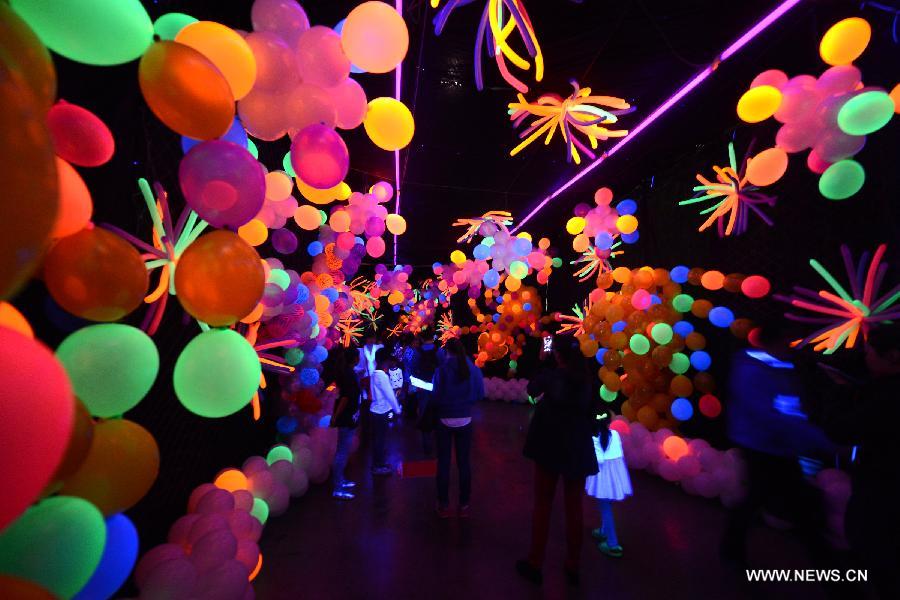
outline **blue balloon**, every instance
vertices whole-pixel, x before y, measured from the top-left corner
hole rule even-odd
[[[234,143],[244,148],[248,148],[248,139],[247,134],[243,126],[237,118],[235,118],[229,130],[222,136],[218,139]],[[192,148],[203,141],[192,138],[186,136],[182,136],[181,141],[182,153],[186,153]]]
[[[523,309],[526,311],[531,311],[532,309],[532,304],[527,302],[523,304]]]
[[[692,353],[690,357],[690,363],[697,371],[706,371],[711,365],[711,356],[705,351],[700,350]]]
[[[499,283],[500,276],[498,271],[494,269],[490,269],[483,275],[483,281],[486,287],[491,288],[496,287]]]
[[[308,300],[310,293],[308,288],[305,284],[299,283],[297,290],[297,296],[295,302],[296,303],[300,304],[304,303]]]
[[[331,303],[333,303],[337,300],[338,296],[338,292],[334,287],[330,287],[322,290],[321,294],[327,298],[328,298]]]
[[[614,241],[613,238],[609,233],[604,231],[598,234],[595,238],[595,244],[598,249],[603,250],[610,249]]]
[[[122,514],[116,514],[106,518],[106,542],[100,562],[87,584],[74,596],[72,600],[105,600],[113,596],[120,587],[124,584],[136,563],[138,551],[138,532],[129,518]]]
[[[662,300],[655,294],[651,294],[651,305],[661,304]]]
[[[332,415],[323,415],[318,422],[318,426],[321,428],[326,428],[330,427],[330,426]]]
[[[626,321],[622,320],[616,322],[612,324],[611,331],[614,333],[623,331],[627,325]]]
[[[479,260],[483,260],[487,259],[490,255],[491,251],[489,247],[483,244],[477,244],[473,250],[473,254],[474,258]]]
[[[288,435],[293,433],[297,430],[298,422],[296,418],[291,416],[282,416],[277,420],[276,425],[278,432],[284,435]]]
[[[304,314],[308,315],[311,321],[311,325],[314,326],[318,324],[319,316],[318,318],[318,313],[317,313],[313,310],[309,310]]]
[[[492,319],[494,322],[498,322],[500,317],[500,315],[498,314],[494,314],[492,318]]]
[[[671,405],[670,411],[674,417],[680,421],[684,421],[690,419],[693,414],[693,407],[691,403],[687,398],[679,397],[674,400]]]
[[[528,239],[524,238],[516,238],[513,244],[513,248],[515,252],[518,256],[525,256],[531,252],[532,248],[532,244]]]
[[[608,349],[601,347],[598,350],[597,354],[595,356],[596,361],[600,364],[602,365],[603,363],[603,359]]]
[[[308,254],[313,257],[317,256],[323,252],[323,247],[322,243],[316,240],[310,243],[307,248]]]
[[[319,363],[323,363],[327,359],[328,355],[328,350],[321,345],[317,345],[310,353],[310,355],[315,361]]]
[[[432,269],[435,270],[436,270],[442,266],[440,262],[434,262],[432,265]]]
[[[729,326],[734,320],[734,315],[732,311],[726,307],[719,306],[712,309],[709,313],[708,317],[710,322],[717,327],[724,328]]]
[[[628,244],[632,244],[638,241],[640,236],[638,231],[636,229],[633,233],[627,234],[622,234],[621,239],[624,243]]]
[[[690,322],[682,320],[675,323],[672,327],[674,332],[683,338],[694,331],[694,326]]]
[[[683,283],[687,282],[689,269],[686,266],[680,265],[675,267],[671,270],[670,275],[671,280],[677,283]]]
[[[319,374],[317,370],[313,368],[303,368],[300,372],[300,380],[301,384],[307,387],[315,385],[319,380]]]
[[[636,212],[637,208],[637,204],[634,200],[630,199],[625,199],[615,206],[617,212],[621,215],[632,215]]]

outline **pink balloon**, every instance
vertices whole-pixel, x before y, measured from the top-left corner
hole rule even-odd
[[[336,111],[336,126],[342,129],[352,129],[358,127],[364,120],[367,110],[367,99],[364,89],[354,80],[347,77],[344,81],[328,90]]]
[[[112,134],[104,122],[91,112],[79,106],[61,100],[51,108],[47,115],[47,123],[56,155],[74,165],[90,167],[102,165],[108,161],[114,153],[115,145]]]
[[[294,0],[255,0],[251,10],[251,19],[254,31],[261,31],[272,32],[284,40],[289,46],[293,47],[300,35],[310,28],[308,17],[302,7]]]
[[[188,500],[187,509],[189,513],[194,513],[200,500],[204,495],[213,490],[218,489],[213,483],[204,483],[194,489],[191,493]]]
[[[775,69],[771,69],[761,73],[754,78],[749,87],[752,88],[764,85],[768,85],[779,89],[788,82],[788,76],[783,71]]]
[[[303,468],[295,468],[292,473],[291,477],[287,484],[289,492],[292,497],[301,497],[308,489],[309,485],[308,476]]]
[[[229,491],[222,489],[216,489],[204,495],[197,504],[196,512],[199,514],[213,514],[227,512],[234,510],[235,501],[233,495]]]
[[[699,460],[696,456],[687,455],[682,457],[677,461],[677,465],[679,473],[679,478],[683,479],[693,477],[697,475],[701,472],[701,466]]]
[[[795,153],[811,147],[816,140],[818,132],[811,120],[807,120],[802,122],[797,122],[787,123],[781,126],[776,134],[775,142],[776,146],[789,153]]]
[[[282,90],[292,87],[300,81],[297,71],[296,59],[293,50],[274,32],[258,31],[248,35],[246,39],[256,60],[257,74],[253,90],[265,90],[269,91]]]
[[[144,588],[146,582],[149,575],[158,568],[161,564],[172,560],[188,558],[182,546],[171,543],[167,543],[155,547],[146,552],[140,560],[135,568],[134,575],[135,582],[138,588]]]
[[[832,163],[824,160],[817,154],[815,150],[809,152],[807,159],[807,166],[813,173],[820,174],[824,173]]]
[[[283,460],[279,460],[270,465],[269,469],[275,478],[276,481],[285,485],[290,478],[293,470],[293,465],[291,461]]]
[[[308,126],[298,133],[292,141],[290,154],[293,168],[302,181],[316,189],[330,189],[340,184],[349,170],[349,155],[346,145],[340,135],[328,126],[317,124]]]
[[[254,473],[248,477],[248,490],[257,498],[264,498],[270,495],[275,484],[274,476],[268,470]]]
[[[303,81],[327,88],[336,86],[349,77],[351,63],[343,53],[340,36],[331,28],[322,26],[314,26],[300,35],[294,47],[298,71]]]
[[[191,550],[191,560],[197,569],[199,573],[205,573],[229,559],[234,558],[237,550],[237,540],[228,528],[209,532],[194,543]]]
[[[285,228],[279,228],[272,232],[271,237],[271,243],[276,252],[283,254],[291,254],[297,250],[298,244],[298,240],[295,234],[291,231]]]
[[[192,593],[197,582],[198,577],[196,569],[188,557],[172,559],[158,564],[155,568],[146,575],[143,582],[140,586],[141,598],[151,600],[177,598],[193,598]]]
[[[265,190],[265,180],[263,168],[246,149],[233,143],[220,140],[211,140],[198,143],[183,157],[179,169],[179,181],[187,203],[200,217],[215,227],[227,227],[235,229],[250,221],[263,206]]]
[[[310,125],[319,124],[334,128],[336,121],[336,110],[330,95],[324,88],[310,83],[301,83],[289,90],[284,102],[284,106],[278,109],[284,113],[289,134],[293,137],[296,133]]]
[[[201,516],[197,514],[193,513],[181,517],[172,525],[169,531],[167,539],[170,544],[177,544],[181,546],[187,546],[189,543],[189,536],[191,530]]]
[[[369,217],[365,223],[365,232],[368,237],[377,237],[382,235],[385,230],[385,221],[376,217]]]
[[[774,115],[775,119],[782,123],[792,123],[809,118],[818,104],[820,99],[814,88],[814,84],[801,80],[796,83],[792,80],[782,89],[782,101]]]
[[[384,255],[385,251],[385,243],[382,237],[371,237],[366,242],[366,252],[373,258],[378,258]]]
[[[265,141],[273,141],[281,138],[286,134],[289,124],[289,118],[281,109],[288,101],[289,90],[276,89],[270,90],[254,88],[251,92],[238,102],[237,107],[239,118],[246,129],[252,136]]]
[[[245,460],[241,469],[244,473],[248,477],[254,473],[261,471],[268,471],[268,463],[262,456],[252,456]]]
[[[198,579],[194,593],[191,597],[196,600],[242,600],[244,596],[248,582],[249,572],[237,559],[229,559],[203,574]]]
[[[861,73],[859,69],[852,65],[841,65],[832,67],[823,72],[816,83],[815,88],[818,94],[827,95],[835,95],[842,94],[853,91],[861,81]]]
[[[269,506],[270,516],[279,516],[285,512],[289,506],[290,496],[287,486],[280,482],[275,481],[272,491],[265,499]]]
[[[677,481],[680,477],[680,472],[676,463],[670,460],[664,460],[659,463],[659,469],[658,467],[659,474],[662,478],[668,481]]]
[[[245,510],[235,510],[227,517],[229,529],[235,536],[239,540],[246,540],[257,541],[262,531],[262,527],[259,521],[249,512]]]
[[[843,159],[851,157],[860,151],[864,147],[866,139],[865,136],[852,136],[839,131],[832,130],[823,135],[814,147],[814,151],[818,157],[827,162],[833,163]]]
[[[258,563],[260,553],[258,545],[252,540],[243,539],[238,541],[235,559],[243,565],[249,572],[253,571]]]

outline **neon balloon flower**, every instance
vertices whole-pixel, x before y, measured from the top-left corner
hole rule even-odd
[[[508,40],[513,31],[517,31],[535,65],[535,81],[541,82],[544,69],[543,56],[533,26],[521,0],[487,0],[477,30],[474,57],[476,87],[480,92],[483,88],[483,73],[481,59],[482,51],[486,41],[488,55],[494,58],[501,75],[510,86],[523,93],[528,93],[529,87],[510,73],[506,60],[522,70],[530,70],[530,63],[510,47]],[[450,15],[455,9],[471,3],[475,0],[449,0],[433,19],[436,35],[440,35]],[[432,9],[438,7],[440,0],[431,0]]]
[[[803,338],[795,341],[792,345],[802,347],[810,343],[815,344],[813,349],[830,355],[842,347],[853,348],[861,333],[864,340],[872,326],[900,318],[900,307],[891,308],[900,298],[900,285],[896,285],[886,293],[879,296],[879,289],[889,266],[881,261],[888,246],[880,244],[867,267],[868,251],[861,256],[858,264],[854,266],[852,254],[846,245],[840,246],[850,287],[850,293],[816,259],[810,259],[810,265],[828,284],[832,291],[825,290],[813,291],[796,285],[792,296],[775,296],[780,300],[815,314],[815,316],[805,316],[785,312],[785,317],[791,320],[807,323],[825,324],[822,328]]]
[[[353,345],[360,345],[359,340],[362,337],[364,329],[362,319],[357,317],[350,315],[340,319],[337,324],[337,329],[340,334],[340,342],[346,349]]]
[[[605,250],[600,249],[591,244],[581,257],[569,262],[573,265],[582,265],[573,275],[580,282],[586,281],[596,274],[607,272],[612,270],[610,259],[615,257],[624,253],[624,250],[614,250],[622,244],[617,240],[609,249]]]
[[[516,127],[520,126],[528,116],[536,117],[527,128],[518,135],[523,141],[510,151],[510,156],[514,156],[546,132],[545,145],[549,144],[558,128],[567,148],[567,162],[581,163],[580,151],[585,153],[592,159],[597,158],[592,150],[598,149],[598,140],[606,140],[612,137],[623,137],[628,134],[628,130],[618,130],[605,127],[618,121],[618,116],[632,111],[632,106],[623,99],[610,96],[591,96],[591,88],[581,88],[576,81],[571,80],[574,91],[570,96],[564,99],[555,94],[546,94],[539,96],[536,102],[529,103],[521,93],[518,94],[518,102],[509,103],[510,117]],[[586,136],[590,144],[590,149],[575,136],[576,131]],[[613,110],[599,108],[605,105]]]
[[[261,323],[257,321],[250,325],[244,336],[257,353],[262,369],[281,374],[289,374],[295,372],[295,367],[286,364],[281,357],[264,351],[276,348],[293,348],[299,346],[299,341],[295,339],[276,340],[263,343],[257,343],[257,336]],[[260,396],[258,389],[251,400],[254,421],[258,421],[261,415]],[[261,371],[259,389],[264,390],[267,386],[265,374]]]
[[[578,336],[585,334],[584,325],[584,319],[586,314],[590,312],[590,308],[593,306],[593,302],[589,301],[584,306],[574,305],[572,311],[573,315],[556,314],[556,320],[561,324],[558,334],[566,334]]]
[[[479,232],[484,224],[491,223],[497,227],[497,230],[506,230],[513,222],[510,212],[504,211],[489,211],[477,218],[468,218],[458,219],[451,225],[456,226],[464,226],[468,228],[465,233],[457,239],[457,243],[468,242],[472,240]]]
[[[769,226],[773,225],[772,220],[761,210],[760,205],[774,206],[777,198],[759,192],[757,186],[751,184],[747,175],[749,154],[744,156],[739,169],[736,161],[733,142],[728,144],[729,165],[725,167],[713,166],[716,176],[716,183],[697,173],[696,178],[701,184],[693,187],[693,191],[701,194],[679,202],[679,206],[689,205],[708,201],[715,203],[699,213],[703,215],[710,215],[697,231],[705,231],[716,221],[719,237],[729,236],[733,233],[740,235],[747,230],[750,212],[754,213]]]

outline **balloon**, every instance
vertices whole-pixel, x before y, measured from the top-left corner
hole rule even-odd
[[[175,286],[179,300],[187,312],[199,320],[215,327],[231,325],[252,311],[262,297],[265,284],[265,275],[258,253],[236,234],[226,231],[214,231],[199,238],[186,249],[179,260],[175,273]]]
[[[144,99],[157,117],[168,127],[177,133],[191,138],[208,140],[223,136],[232,125],[234,117],[234,98],[228,82],[219,70],[204,55],[190,47],[176,42],[161,41],[153,44],[142,57],[139,66],[139,82]]]
[[[829,68],[816,80],[815,89],[816,93],[821,96],[825,95],[830,96],[851,92],[859,86],[862,77],[861,72],[858,68],[851,65],[842,65]]]
[[[87,584],[74,596],[73,600],[94,600],[111,598],[126,581],[136,562],[138,551],[138,533],[133,523],[124,514],[116,514],[106,519],[106,541],[100,562]]]
[[[148,273],[140,256],[134,248],[116,234],[97,227],[93,227],[61,239],[51,249],[44,262],[44,278],[50,293],[54,300],[67,311],[79,317],[95,321],[115,321],[134,311],[142,303],[148,287]]]
[[[824,160],[813,150],[809,152],[807,159],[807,166],[813,173],[822,174],[832,163]]]
[[[764,85],[769,85],[780,89],[788,80],[788,76],[783,71],[775,69],[771,69],[761,73],[754,78],[749,86],[752,88]]]
[[[665,455],[671,460],[676,460],[688,455],[689,451],[688,446],[684,439],[678,436],[672,435],[665,439],[662,445]]]
[[[353,129],[362,124],[367,112],[367,100],[364,89],[353,79],[347,78],[339,84],[328,89],[331,99],[336,111],[336,126],[342,129]]]
[[[857,162],[849,159],[836,162],[828,167],[819,179],[819,192],[826,198],[833,200],[843,200],[857,193],[863,185],[865,180],[865,173],[863,167]]]
[[[865,136],[857,136],[849,135],[836,128],[827,132],[820,136],[818,141],[814,148],[816,155],[828,162],[836,162],[853,156],[863,148],[866,140]]]
[[[309,28],[309,21],[302,7],[294,0],[255,0],[251,9],[251,18],[254,31],[264,31],[274,33],[284,40],[292,48],[300,35]]]
[[[7,600],[59,600],[56,596],[40,586],[30,581],[15,577],[0,574],[0,592]]]
[[[869,90],[861,93],[848,100],[840,109],[837,119],[838,125],[844,133],[852,135],[866,135],[874,132],[885,126],[891,119],[895,109],[893,101],[886,92],[879,90]]]
[[[288,121],[284,113],[280,110],[276,110],[275,107],[282,107],[287,101],[287,91],[278,89],[254,89],[238,103],[237,108],[240,120],[250,134],[259,139],[266,141],[274,141],[284,136],[287,131]]]
[[[349,154],[343,139],[330,127],[318,123],[306,127],[295,136],[291,145],[291,157],[292,165],[299,178],[314,188],[322,190],[332,188],[341,183],[349,168]]]
[[[311,205],[304,204],[298,207],[295,212],[293,217],[298,226],[305,230],[310,231],[316,230],[322,223],[320,214],[318,209]]]
[[[852,17],[840,21],[830,27],[823,37],[820,43],[819,52],[823,61],[831,65],[843,65],[851,63],[863,53],[871,38],[871,27],[867,21],[858,17]]]
[[[176,363],[174,373],[174,385],[176,394],[184,406],[193,413],[210,418],[224,417],[234,413],[248,404],[259,386],[261,371],[259,359],[253,347],[240,335],[232,330],[219,330],[213,329],[200,334],[185,347]]]
[[[199,216],[215,227],[227,227],[236,228],[250,221],[262,208],[265,197],[265,175],[262,167],[245,148],[227,141],[211,140],[197,145],[184,156],[179,167],[179,182],[188,205],[196,211]]]
[[[297,250],[298,244],[298,240],[295,234],[286,228],[282,228],[274,231],[272,235],[272,246],[279,254],[291,254]]]
[[[47,49],[27,23],[5,3],[0,3],[0,62],[16,73],[18,78],[32,91],[37,102],[44,110],[49,109],[56,98],[57,81],[54,65]],[[38,117],[44,113],[40,112],[33,116]]]
[[[716,418],[721,412],[721,404],[717,397],[710,394],[706,394],[701,396],[698,402],[700,413],[709,418]]]
[[[344,54],[341,44],[341,37],[329,27],[319,26],[313,26],[298,37],[295,48],[297,71],[303,81],[327,88],[334,87],[348,78],[350,70],[350,62]]]
[[[256,78],[256,63],[252,50],[243,37],[229,27],[212,21],[199,21],[185,26],[175,38],[175,42],[191,47],[203,55],[221,72],[228,84],[235,100],[239,100],[248,94],[252,88]]]
[[[76,331],[63,340],[56,352],[58,358],[65,368],[77,397],[83,402],[93,416],[107,418],[120,416],[138,404],[151,389],[159,370],[159,354],[153,340],[141,330],[128,325],[110,323],[89,326]]]
[[[80,498],[59,496],[47,499],[32,507],[0,534],[0,571],[34,582],[61,598],[71,598],[88,582],[101,560],[106,539],[106,529],[103,517],[95,506]]]
[[[0,327],[10,329],[19,333],[29,338],[34,338],[34,333],[31,326],[23,315],[12,305],[7,302],[0,301]]]
[[[743,94],[738,102],[737,109],[737,113],[740,119],[749,123],[755,123],[763,121],[773,115],[779,107],[782,99],[782,93],[776,88],[770,85],[764,85],[752,88]]]
[[[382,237],[375,237],[367,239],[366,243],[366,250],[369,255],[374,258],[379,258],[384,255],[385,249],[385,243]]]
[[[0,380],[2,387],[0,402],[0,470],[16,485],[9,485],[0,496],[0,531],[34,501],[50,480],[63,457],[71,435],[74,419],[74,399],[71,387],[63,367],[49,349],[39,342],[7,328],[0,326]]]
[[[367,1],[357,6],[349,13],[341,32],[341,42],[347,58],[362,70],[372,73],[386,73],[397,67],[406,55],[409,44],[409,35],[407,27],[402,17],[392,6],[380,1]]]
[[[298,190],[304,198],[315,204],[323,205],[328,204],[341,197],[345,188],[349,189],[346,183],[342,182],[332,188],[325,190],[321,190],[311,187],[298,177],[295,179]]]
[[[804,79],[800,76],[791,80],[782,89],[782,100],[774,115],[775,119],[783,123],[793,123],[808,119],[819,104],[820,98],[815,89],[816,81]]]
[[[284,107],[277,107],[285,112],[290,131],[292,137],[298,132],[313,124],[320,124],[332,128],[336,122],[336,110],[331,97],[325,88],[304,82],[294,87],[288,91]]]
[[[407,230],[407,224],[405,219],[401,215],[393,214],[388,214],[385,220],[385,224],[388,230],[391,233],[395,235],[401,235]]]
[[[768,280],[764,277],[757,275],[753,275],[744,279],[741,284],[741,290],[747,297],[755,299],[764,297],[771,291],[771,286]]]
[[[114,65],[129,62],[140,57],[151,43],[154,31],[149,16],[139,0],[119,0],[113,1],[89,0],[11,0],[10,5],[34,30],[45,45],[59,54],[77,62],[101,66]]]
[[[0,120],[0,178],[3,182],[3,194],[0,200],[0,223],[4,223],[4,231],[0,239],[0,299],[7,298],[16,292],[28,278],[41,256],[55,222],[58,209],[58,180],[50,136],[45,126],[42,101],[37,98],[22,77],[4,62],[7,43],[4,39],[0,46]],[[0,34],[7,34],[6,14],[4,10],[0,14]]]
[[[153,23],[154,33],[162,40],[172,41],[183,28],[190,24],[198,22],[197,19],[189,15],[182,13],[174,12],[172,13],[166,13],[157,18]]]
[[[387,97],[378,97],[369,102],[367,114],[363,122],[365,130],[371,141],[378,147],[389,151],[398,150],[407,146],[413,137],[415,125],[413,117],[408,108],[400,101]]]
[[[239,119],[235,118],[229,130],[222,136],[218,139],[236,144],[249,150],[247,133],[243,125]],[[182,151],[185,153],[203,141],[192,138],[186,136],[182,136],[181,143]]]
[[[250,245],[255,247],[260,245],[266,241],[268,237],[268,230],[265,224],[261,221],[257,219],[252,220],[238,228],[238,235]]]
[[[254,91],[261,90],[273,91],[291,87],[299,82],[297,71],[296,59],[292,50],[277,34],[270,32],[258,31],[250,34],[245,38],[247,43],[253,53],[257,67],[257,74],[253,89]]]
[[[112,157],[115,145],[110,130],[96,115],[81,107],[61,100],[49,110],[46,119],[57,156],[75,165],[91,167],[104,164]]]
[[[78,232],[85,228],[90,221],[93,210],[93,205],[90,192],[79,174],[71,165],[61,158],[57,158],[56,162],[59,181],[59,208],[51,237],[56,238],[66,237]]]
[[[788,164],[788,156],[784,149],[776,147],[764,150],[752,158],[746,169],[746,177],[750,183],[759,187],[770,185],[778,181],[785,174]]]
[[[93,440],[94,430],[94,422],[83,403],[74,398],[74,424],[71,431],[71,435],[61,461],[51,478],[51,482],[43,491],[42,496],[47,496],[56,492],[60,489],[65,478],[77,471],[88,455]]]
[[[93,441],[87,457],[75,473],[66,478],[61,491],[64,495],[77,496],[88,500],[107,516],[129,509],[144,497],[155,481],[159,470],[159,451],[156,441],[148,431],[136,423],[125,419],[111,419],[95,424]]]
[[[775,138],[776,146],[786,152],[790,153],[799,152],[812,146],[816,141],[819,136],[819,131],[814,124],[808,121],[794,122],[785,124],[780,127]]]

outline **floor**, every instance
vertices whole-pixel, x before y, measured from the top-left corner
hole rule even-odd
[[[672,484],[641,472],[632,473],[635,495],[617,506],[617,529],[626,557],[616,560],[600,554],[585,536],[581,588],[567,587],[563,575],[564,536],[561,497],[558,491],[542,588],[521,580],[513,570],[514,561],[525,554],[530,539],[531,463],[520,455],[530,412],[526,406],[484,402],[476,408],[473,451],[474,481],[471,519],[439,521],[434,515],[434,479],[429,477],[371,479],[366,444],[352,457],[347,476],[359,482],[357,499],[346,503],[332,499],[329,484],[315,487],[282,516],[269,522],[260,544],[265,563],[254,588],[262,600],[387,598],[402,600],[409,598],[448,599],[482,598],[499,599],[575,598],[658,599],[825,598],[817,584],[746,584],[743,571],[722,563],[715,552],[726,514],[717,502],[687,495]],[[749,555],[752,567],[809,568],[801,545],[788,533],[760,526],[751,535]],[[394,465],[423,458],[420,433],[408,422],[394,424],[389,435],[390,456]],[[598,512],[585,498],[586,525],[595,526]]]

